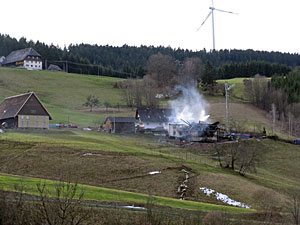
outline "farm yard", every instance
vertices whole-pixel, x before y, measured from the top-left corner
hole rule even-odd
[[[256,167],[256,173],[248,173],[244,176],[228,168],[221,168],[217,156],[216,143],[192,143],[181,145],[162,137],[144,134],[111,134],[97,131],[100,122],[110,115],[119,116],[135,116],[135,110],[122,104],[122,90],[113,88],[114,84],[122,79],[115,78],[48,72],[50,71],[29,71],[14,69],[0,68],[0,96],[4,97],[29,91],[35,91],[49,111],[53,119],[52,123],[75,124],[81,127],[93,127],[93,131],[69,128],[42,130],[6,130],[0,137],[0,187],[12,194],[18,184],[22,184],[27,195],[39,195],[36,189],[38,183],[45,183],[53,193],[55,184],[53,183],[62,181],[77,184],[84,189],[84,201],[121,206],[132,205],[149,208],[149,198],[155,210],[177,213],[182,220],[189,214],[195,219],[198,212],[202,218],[214,211],[228,213],[227,217],[235,221],[259,221],[264,213],[269,211],[276,212],[281,222],[288,218],[287,205],[291,202],[290,198],[300,185],[299,162],[300,155],[299,146],[269,139],[251,139],[261,154],[261,158]],[[248,131],[267,129],[267,133],[271,135],[272,119],[267,113],[237,98],[231,97],[230,109],[233,125],[245,127]],[[210,120],[225,123],[225,105],[223,96],[216,96],[208,99]],[[112,107],[97,107],[91,111],[82,105],[92,89],[101,102],[108,101]],[[251,208],[234,207],[219,199],[214,194],[208,195],[202,190],[211,189],[235,201],[246,205]],[[148,212],[130,212],[118,209],[113,211],[116,215],[128,217],[143,218]],[[279,137],[287,137],[278,124],[275,130]],[[99,213],[108,214],[114,209],[101,209]],[[13,80],[23,80],[17,85],[12,85]],[[230,143],[222,143],[221,146],[230,146]],[[184,200],[180,200],[184,191]]]

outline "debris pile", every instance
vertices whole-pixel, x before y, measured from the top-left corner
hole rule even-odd
[[[187,170],[183,169],[181,171],[185,173],[185,179],[179,186],[177,190],[177,194],[180,195],[180,200],[184,200],[184,199],[186,195],[187,187],[188,187],[187,185],[189,178],[189,172]]]

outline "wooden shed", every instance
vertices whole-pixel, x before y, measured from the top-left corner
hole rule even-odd
[[[103,125],[105,129],[106,132],[113,133],[135,133],[135,123],[138,121],[133,117],[107,117]]]
[[[11,128],[36,128],[49,129],[49,120],[52,120],[52,117],[35,94],[34,92],[29,92],[24,94],[13,96],[5,98],[3,102],[0,105],[0,124],[5,124],[6,127]]]

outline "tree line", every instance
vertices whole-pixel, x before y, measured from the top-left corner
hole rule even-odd
[[[7,35],[0,34],[0,56],[7,56],[11,51],[31,47],[38,51],[42,56],[44,61],[52,62],[60,66],[64,69],[68,68],[68,72],[76,73],[100,75],[129,78],[142,77],[147,74],[147,67],[150,56],[160,53],[169,56],[179,64],[184,62],[188,58],[198,58],[204,63],[209,60],[214,67],[218,69],[217,78],[249,77],[258,73],[265,76],[271,76],[275,74],[285,74],[289,72],[290,68],[298,65],[300,60],[300,55],[287,53],[246,50],[232,50],[206,51],[206,49],[199,51],[195,51],[184,49],[159,46],[158,47],[141,45],[140,47],[124,45],[120,47],[106,45],[72,44],[67,47],[61,48],[52,44],[48,45],[39,41],[34,42],[23,37],[18,40]],[[69,62],[68,66],[66,61]]]
[[[300,72],[293,71],[284,76],[273,76],[271,80],[264,77],[258,75],[253,79],[244,79],[245,92],[248,98],[252,104],[270,113],[274,118],[276,120],[277,126],[280,126],[281,130],[288,131],[292,135],[297,135],[300,131],[300,93],[299,89],[300,81]]]

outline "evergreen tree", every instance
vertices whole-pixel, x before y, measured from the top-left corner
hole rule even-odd
[[[205,86],[210,85],[214,85],[215,83],[217,73],[216,70],[210,61],[207,61],[204,68],[204,71],[201,78],[202,84],[207,85]]]

